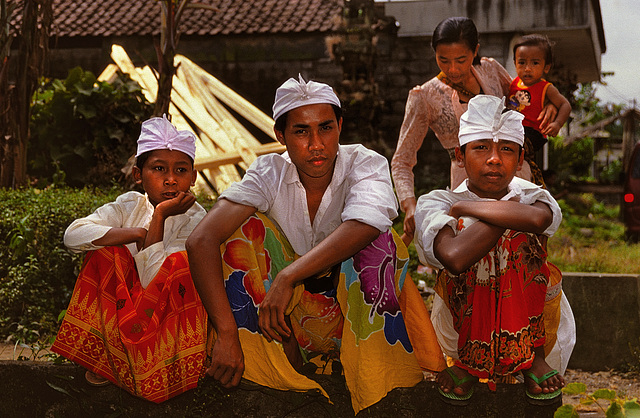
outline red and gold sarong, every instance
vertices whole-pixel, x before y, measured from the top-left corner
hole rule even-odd
[[[51,350],[106,378],[135,395],[159,403],[197,386],[198,380],[203,373],[205,354],[207,315],[192,282],[186,252],[174,253],[167,258],[156,276],[145,290],[141,286],[132,256],[126,247],[106,247],[87,254],[64,319]]]
[[[441,271],[436,289],[447,305],[453,317],[453,325],[459,335],[458,350],[459,359],[454,363],[477,377],[488,379],[490,387],[495,388],[496,377],[509,375],[530,367],[534,357],[533,348],[545,344],[545,329],[543,321],[543,311],[550,272],[546,262],[546,252],[535,234],[507,230],[488,254],[468,270],[457,276]]]

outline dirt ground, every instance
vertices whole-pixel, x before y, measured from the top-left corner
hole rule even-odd
[[[35,352],[28,346],[20,344],[16,344],[0,343],[0,360],[47,360],[47,355],[52,353],[47,348],[37,348]]]
[[[568,370],[564,376],[567,383],[584,383],[587,387],[587,393],[592,393],[599,389],[608,389],[615,390],[619,397],[631,399],[634,398],[640,399],[640,375],[637,373],[625,373],[613,371],[586,372],[579,370]],[[570,404],[578,406],[579,411],[587,413],[593,412],[595,413],[602,412],[600,408],[595,404],[589,405],[580,405],[580,396],[575,396],[563,395],[563,404]],[[602,407],[606,410],[608,403],[607,401],[601,401]]]

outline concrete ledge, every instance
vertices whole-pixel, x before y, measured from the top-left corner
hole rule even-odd
[[[563,273],[563,289],[571,305],[575,317],[577,332],[576,344],[569,363],[569,368],[580,369],[587,371],[597,371],[623,367],[632,362],[637,364],[638,360],[632,356],[630,346],[640,346],[640,275],[605,274],[593,273]]]
[[[112,385],[98,388],[89,386],[84,379],[84,368],[70,364],[58,365],[43,362],[0,361],[0,416],[59,417],[85,416],[174,417],[349,417],[354,415],[343,377],[317,376],[318,380],[332,397],[332,405],[320,393],[299,393],[278,391],[243,382],[240,388],[232,390],[223,389],[211,379],[205,379],[198,388],[159,405],[139,399]],[[555,410],[561,405],[561,401],[551,406],[542,407],[530,405],[525,401],[524,385],[499,385],[496,393],[490,393],[486,385],[478,384],[470,405],[463,407],[450,406],[440,401],[434,382],[423,382],[415,387],[395,389],[380,402],[361,412],[358,416],[397,417],[552,417]]]

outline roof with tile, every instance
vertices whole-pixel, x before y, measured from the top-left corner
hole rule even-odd
[[[344,0],[201,0],[192,2],[215,6],[219,11],[200,9],[188,9],[184,12],[179,29],[182,35],[221,35],[310,32],[326,32],[338,29]],[[61,37],[159,35],[161,10],[158,0],[53,0],[54,21],[52,27],[52,35]],[[22,18],[20,11],[23,0],[19,0],[19,6],[11,20],[12,28],[19,27]]]

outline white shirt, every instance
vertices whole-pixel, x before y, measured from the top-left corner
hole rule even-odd
[[[415,237],[415,246],[421,261],[439,269],[445,268],[436,258],[433,251],[433,241],[440,230],[448,224],[457,235],[458,231],[457,226],[458,220],[448,215],[449,211],[453,204],[459,201],[492,201],[496,199],[481,198],[467,188],[468,179],[453,191],[449,190],[435,190],[419,198],[416,206],[415,217],[416,230]],[[522,204],[531,205],[538,201],[545,203],[550,207],[553,217],[552,224],[542,233],[550,237],[557,231],[562,219],[561,209],[555,200],[548,191],[530,182],[515,176],[509,186],[509,192],[500,200],[506,200],[518,195]],[[462,217],[464,227],[467,227],[478,220],[470,217]]]
[[[304,255],[329,235],[343,222],[350,220],[356,220],[376,228],[382,232],[387,230],[392,224],[392,219],[397,216],[397,203],[391,182],[388,163],[384,157],[360,145],[340,145],[331,182],[324,194],[312,226],[307,205],[306,191],[299,178],[298,171],[286,152],[282,154],[269,154],[259,157],[250,167],[241,181],[233,184],[219,196],[233,202],[254,207],[274,221],[287,238],[298,255]]]
[[[103,247],[91,243],[96,240],[103,237],[112,227],[129,228],[142,227],[148,230],[154,210],[146,195],[131,191],[118,196],[115,202],[111,202],[102,206],[89,216],[74,221],[65,231],[64,242],[69,249],[76,252],[95,250]],[[186,213],[169,217],[165,220],[163,240],[148,247],[138,252],[135,242],[125,245],[134,257],[142,286],[146,288],[158,272],[163,262],[170,254],[185,250],[185,241],[198,223],[205,216],[206,211],[196,202]]]

